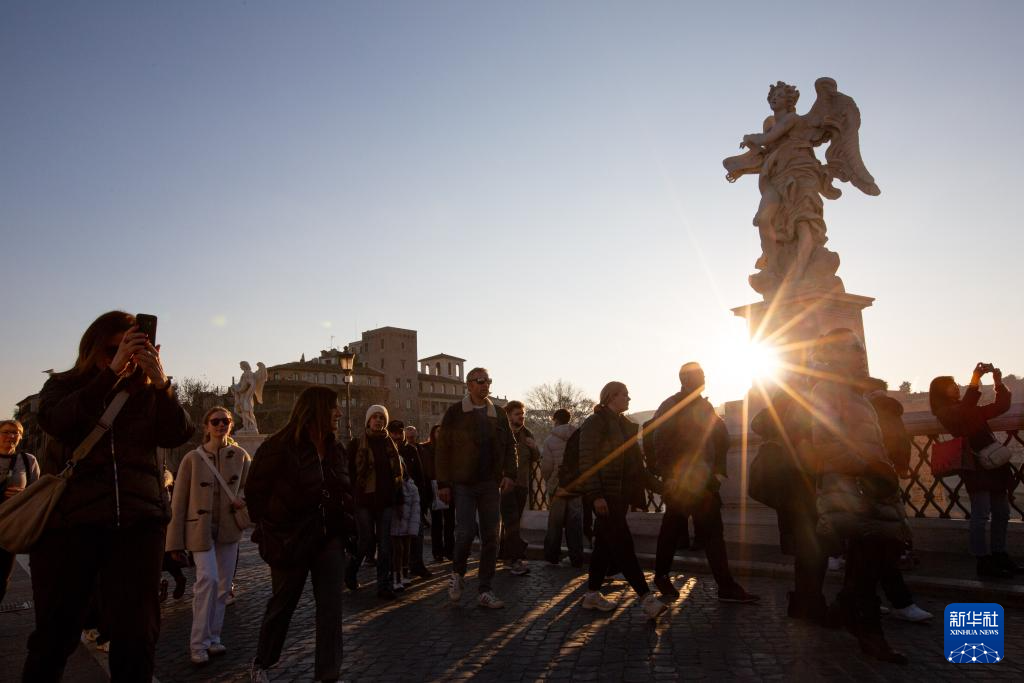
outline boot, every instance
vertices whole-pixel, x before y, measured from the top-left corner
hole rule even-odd
[[[997,563],[995,556],[991,555],[977,557],[977,575],[981,578],[1009,578],[1013,576],[1014,572],[1010,569]]]
[[[1001,552],[997,553],[993,552],[991,557],[995,566],[1009,571],[1015,574],[1024,573],[1024,568],[1013,561],[1006,552]]]
[[[346,587],[351,591],[355,591],[359,589],[360,585],[357,578],[358,566],[355,561],[350,561],[347,566],[344,573],[344,582]]]
[[[904,665],[908,664],[908,658],[901,653],[894,651],[887,642],[883,634],[880,630],[877,632],[862,632],[856,635],[858,639],[862,652],[878,660],[899,665]]]
[[[878,660],[901,665],[905,665],[909,662],[906,656],[891,649],[885,638],[881,627],[879,610],[880,602],[876,596],[857,598],[853,596],[841,596],[842,604],[847,621],[847,628],[857,639],[861,648],[862,652]]]
[[[175,587],[172,594],[173,598],[177,600],[182,598],[185,592],[186,586],[186,579],[183,574],[179,574],[175,579]]]

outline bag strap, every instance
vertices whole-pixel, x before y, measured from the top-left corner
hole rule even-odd
[[[200,452],[200,458],[212,472],[230,499],[231,503],[236,504],[240,501],[238,498],[230,488],[215,465],[206,458],[207,457]],[[206,449],[199,448],[201,451]]]
[[[74,451],[68,467],[72,467],[85,457],[102,437],[110,428],[114,420],[129,397],[128,391],[121,390],[112,400],[105,410],[94,428]]]

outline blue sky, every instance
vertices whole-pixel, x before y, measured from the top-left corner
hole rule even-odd
[[[43,369],[69,367],[81,332],[96,315],[111,308],[157,313],[168,372],[227,384],[241,360],[283,363],[382,324],[418,329],[421,356],[449,352],[490,367],[498,395],[518,396],[535,384],[563,377],[595,395],[610,378],[629,384],[635,409],[652,408],[676,387],[675,372],[684,359],[704,362],[714,402],[740,397],[749,384],[732,357],[745,340],[744,324],[728,310],[759,298],[745,283],[760,248],[751,220],[759,198],[754,177],[727,184],[721,162],[767,116],[766,87],[780,78],[801,88],[800,113],[813,104],[813,80],[827,74],[861,106],[861,151],[883,194],[871,198],[844,184],[844,197],[824,207],[831,241],[848,291],[878,299],[864,315],[872,372],[895,384],[906,378],[922,389],[934,374],[965,375],[978,359],[1024,373],[1019,269],[1024,242],[1013,202],[1024,180],[1013,146],[1022,108],[1020,2],[786,3],[784,10],[759,3],[599,2],[222,3],[4,3],[0,10],[0,155],[0,225],[5,259],[0,278],[6,297],[0,403],[7,406],[40,388]]]

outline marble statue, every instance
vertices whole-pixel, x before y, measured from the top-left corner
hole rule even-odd
[[[805,115],[795,113],[799,92],[796,87],[780,81],[769,87],[768,102],[773,114],[765,119],[762,133],[745,134],[740,145],[747,152],[723,160],[729,183],[746,174],[758,173],[761,201],[753,221],[760,234],[762,253],[755,266],[759,271],[749,277],[751,287],[768,299],[782,291],[793,293],[803,290],[824,290],[843,291],[841,280],[836,275],[840,256],[824,247],[827,240],[822,197],[837,199],[842,192],[832,184],[835,179],[849,182],[869,196],[881,193],[861,159],[859,144],[860,113],[853,99],[838,91],[835,79],[824,77],[815,82],[817,100]],[[830,142],[825,155],[826,164],[822,164],[815,155],[814,148]]]
[[[268,376],[265,364],[261,362],[257,362],[257,369],[254,373],[247,361],[241,361],[240,366],[242,373],[237,383],[233,383],[230,388],[234,399],[234,411],[242,422],[242,427],[236,430],[236,433],[245,433],[258,434],[258,429],[254,411],[255,405],[263,403],[262,392]]]

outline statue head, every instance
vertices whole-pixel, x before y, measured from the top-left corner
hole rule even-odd
[[[251,368],[250,364],[246,361],[241,361],[239,365],[243,372],[251,372]]]
[[[767,100],[773,111],[780,106],[788,112],[795,112],[796,105],[800,94],[796,86],[790,85],[779,80],[775,85],[770,85]]]

